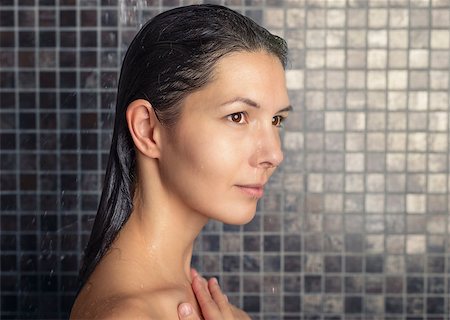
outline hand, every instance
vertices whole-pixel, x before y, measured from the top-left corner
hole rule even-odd
[[[236,308],[229,303],[227,297],[223,294],[217,281],[217,279],[212,278],[208,281],[202,277],[193,269],[192,272],[192,287],[198,301],[204,320],[232,320],[239,319],[246,320],[251,318],[243,311]],[[181,303],[178,307],[178,315],[180,320],[201,320],[202,318],[194,312],[193,307],[188,303]]]

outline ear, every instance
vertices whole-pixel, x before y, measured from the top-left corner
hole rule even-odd
[[[161,125],[156,116],[154,109],[148,101],[142,99],[138,99],[129,104],[126,113],[126,117],[129,130],[132,138],[137,149],[143,154],[152,158],[158,158],[160,155],[160,133]]]

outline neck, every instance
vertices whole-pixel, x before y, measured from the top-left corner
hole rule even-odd
[[[190,267],[194,242],[196,238],[208,219],[203,216],[180,207],[174,200],[159,194],[145,197],[138,191],[135,197],[133,212],[113,245],[113,249],[118,249],[120,259],[127,263],[134,263],[146,278],[152,281],[160,281],[162,285],[172,284],[176,286],[190,280]]]

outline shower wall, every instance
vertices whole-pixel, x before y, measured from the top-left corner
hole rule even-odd
[[[449,120],[450,3],[445,0],[229,0],[204,2],[223,4],[244,13],[286,39],[290,48],[287,83],[294,110],[283,131],[285,162],[269,183],[265,197],[260,201],[255,219],[246,226],[231,226],[211,221],[197,240],[193,264],[207,276],[217,276],[230,299],[257,319],[447,319],[450,313]],[[203,1],[149,0],[0,0],[0,115],[1,299],[0,318],[5,319],[67,318],[76,289],[77,271],[97,207],[110,142],[118,72],[124,51],[141,24],[161,11],[183,4],[198,3]]]

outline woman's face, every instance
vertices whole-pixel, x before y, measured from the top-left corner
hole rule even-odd
[[[287,115],[290,108],[285,81],[284,69],[277,57],[264,52],[239,52],[224,57],[216,64],[214,78],[209,84],[188,96],[184,102],[180,119],[172,131],[163,132],[160,166],[162,180],[173,201],[199,214],[231,224],[242,224],[252,220],[258,199],[262,196],[264,186],[276,168],[283,159],[280,142],[280,123]]]

